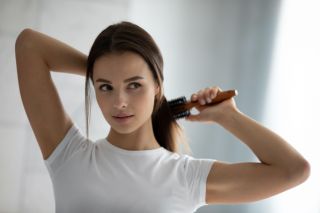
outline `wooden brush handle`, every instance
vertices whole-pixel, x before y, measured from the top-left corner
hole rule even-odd
[[[237,90],[227,90],[225,91],[219,92],[215,98],[214,99],[213,98],[211,103],[206,103],[206,105],[199,105],[201,104],[197,101],[199,100],[193,101],[188,101],[186,105],[186,108],[190,109],[194,107],[195,106],[210,106],[223,102],[223,101],[233,97],[237,95],[238,94]]]

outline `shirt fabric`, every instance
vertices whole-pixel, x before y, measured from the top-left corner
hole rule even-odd
[[[44,160],[52,181],[55,200],[55,208],[57,213],[121,213],[127,212],[136,213],[189,213],[194,212],[203,205],[209,205],[205,202],[206,186],[206,180],[212,165],[215,160],[211,159],[197,159],[188,155],[171,152],[162,147],[150,150],[129,150],[123,149],[112,144],[105,138],[99,139],[94,142],[86,138],[76,124],[73,124],[62,140],[49,157],[48,159]]]

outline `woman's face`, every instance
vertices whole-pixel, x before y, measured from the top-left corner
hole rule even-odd
[[[155,95],[160,91],[153,79],[152,73],[147,64],[141,56],[132,52],[125,52],[123,53],[116,53],[108,54],[98,58],[95,62],[93,72],[94,87],[97,101],[105,119],[113,129],[120,133],[126,134],[132,132],[142,126],[151,116],[153,110]]]

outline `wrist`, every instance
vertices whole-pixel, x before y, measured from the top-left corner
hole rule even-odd
[[[233,108],[233,107],[229,109],[224,111],[221,115],[214,119],[220,125],[224,127],[226,127],[233,123],[234,123],[235,119],[236,121],[237,116],[241,115],[242,113],[241,111],[236,108]]]

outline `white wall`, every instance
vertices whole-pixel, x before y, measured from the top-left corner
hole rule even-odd
[[[267,101],[265,107],[265,123],[276,131],[281,132],[286,139],[307,158],[311,165],[311,174],[308,180],[300,186],[272,198],[273,208],[273,212],[320,212],[320,161],[318,145],[319,140],[320,100],[320,96],[318,87],[320,79],[320,62],[319,58],[320,54],[320,30],[319,25],[320,15],[319,11],[320,7],[320,2],[311,0],[303,1],[289,1],[287,0],[283,2],[277,33],[276,45],[273,61],[268,89]]]
[[[17,35],[25,26],[39,30],[63,41],[87,53],[96,35],[109,24],[125,19],[137,23],[148,31],[156,40],[164,56],[165,93],[168,99],[183,95],[189,96],[203,87],[217,85],[224,89],[238,88],[239,95],[235,100],[242,111],[259,121],[263,122],[267,94],[266,89],[270,82],[269,72],[280,1],[248,0],[231,1],[219,0],[201,0],[152,1],[144,0],[121,1],[49,0],[0,0],[0,63],[2,68],[0,72],[0,98],[1,102],[0,131],[2,148],[0,152],[0,168],[2,168],[0,178],[0,212],[53,212],[53,193],[48,173],[41,158],[41,154],[25,115],[19,95],[15,69],[14,44]],[[191,146],[196,157],[213,158],[234,162],[255,159],[251,152],[235,138],[218,126],[214,125],[198,124],[181,121],[191,141]],[[81,77],[54,73],[53,77],[66,110],[85,133],[84,106],[84,82]],[[271,198],[260,202],[240,205],[223,205],[201,207],[197,212],[270,212],[272,205]],[[103,119],[96,105],[94,105],[91,133],[93,140],[105,136],[109,127]]]
[[[128,1],[90,1],[72,0],[68,1],[46,0],[0,0],[0,98],[1,102],[0,127],[1,142],[0,157],[0,213],[33,212],[45,213],[54,212],[54,200],[52,187],[49,175],[45,167],[40,151],[25,114],[19,94],[15,63],[14,48],[15,40],[19,32],[26,27],[32,28],[48,34],[69,44],[88,54],[90,47],[98,33],[109,24],[127,18],[128,10]],[[52,73],[53,78],[63,103],[67,111],[76,123],[85,131],[84,108],[84,79],[81,77],[62,74]],[[108,127],[104,122],[104,126],[97,124],[90,133],[99,137],[98,131],[101,136]],[[98,112],[93,116],[101,123],[102,118],[98,119]]]

